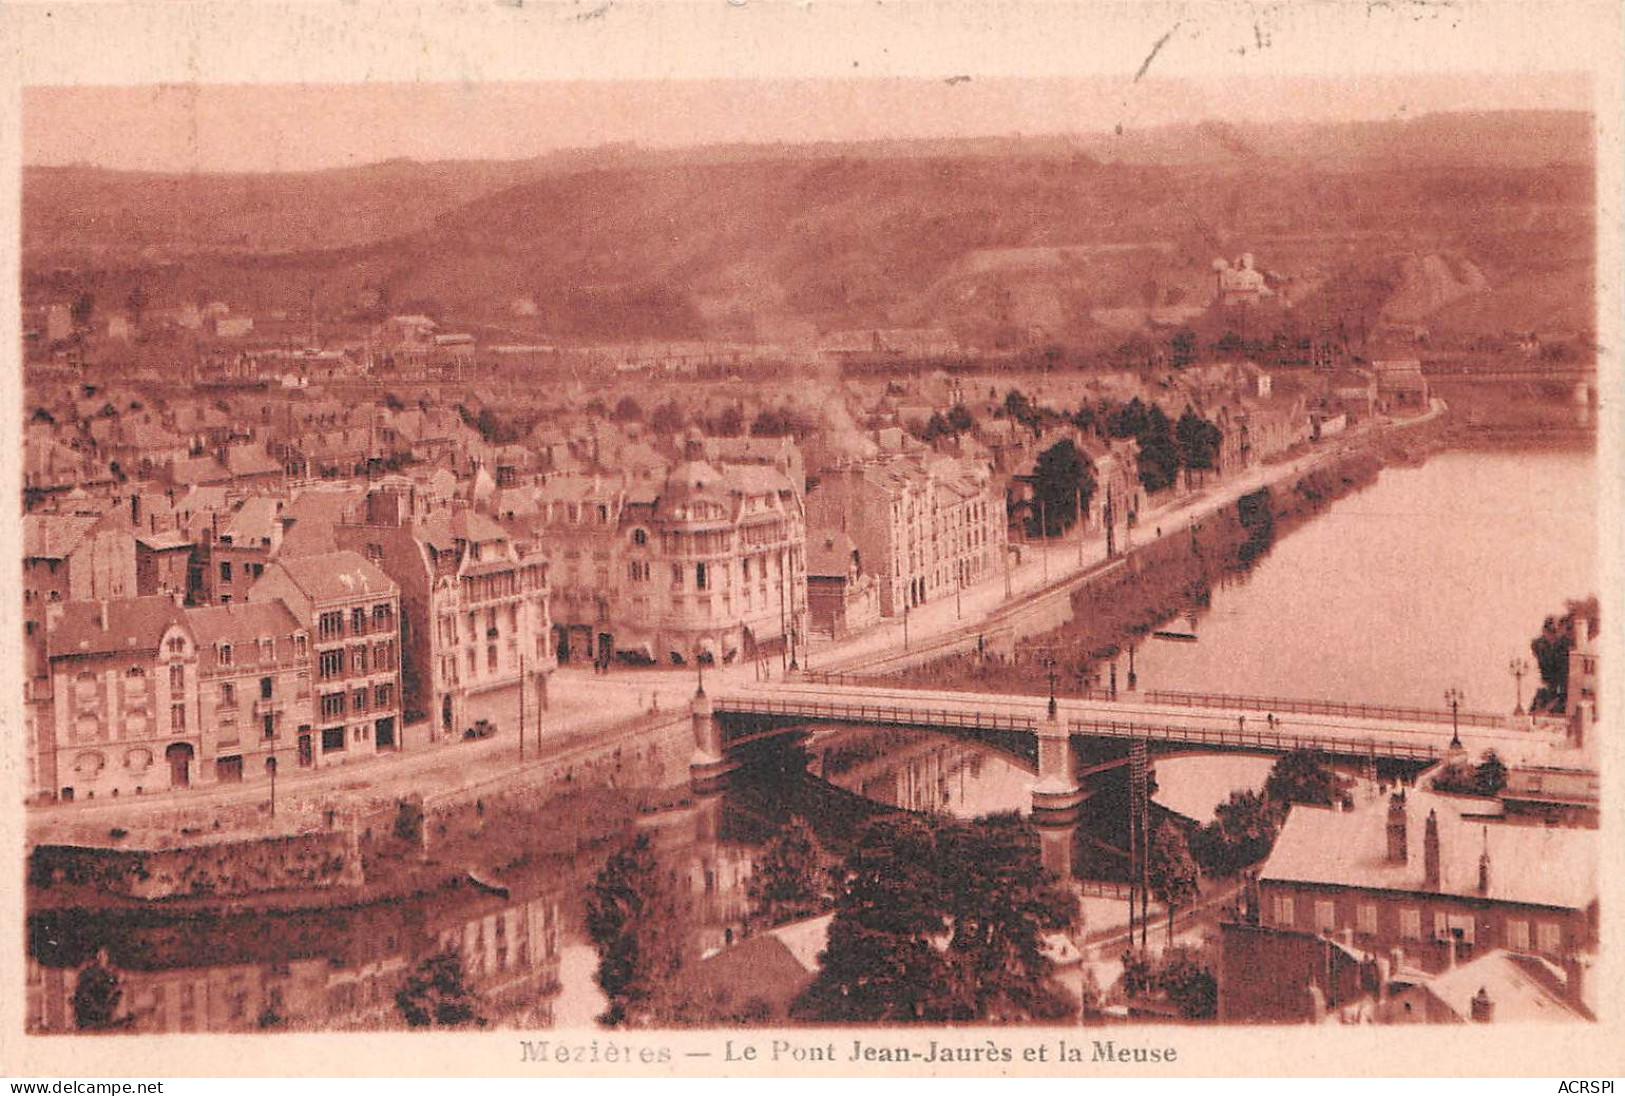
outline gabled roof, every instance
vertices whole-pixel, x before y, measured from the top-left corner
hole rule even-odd
[[[186,621],[199,645],[210,645],[222,642],[237,644],[252,643],[259,638],[291,635],[302,627],[281,600],[239,602],[227,605],[183,609]]]
[[[60,515],[29,514],[24,517],[24,557],[31,559],[64,559],[73,552],[98,523],[98,518]]]
[[[344,599],[359,596],[385,596],[398,594],[398,586],[376,566],[355,552],[345,550],[326,554],[287,559],[279,558],[275,565],[281,567],[293,583],[313,601],[318,602]]]
[[[61,616],[48,628],[47,641],[48,658],[69,656],[157,650],[165,632],[172,626],[185,623],[184,611],[168,596],[148,596],[108,601],[72,601],[63,604]]]
[[[1540,958],[1498,949],[1436,975],[1423,984],[1422,989],[1462,1021],[1470,1021],[1472,1014],[1472,1001],[1481,991],[1493,1006],[1495,1022],[1574,1021],[1595,1019],[1583,1003],[1569,998],[1565,975]]]

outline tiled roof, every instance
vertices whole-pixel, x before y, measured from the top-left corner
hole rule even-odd
[[[107,601],[76,601],[63,603],[61,617],[48,629],[47,646],[49,657],[156,650],[166,629],[174,625],[184,623],[184,611],[170,598],[163,595]],[[102,627],[103,612],[106,618],[106,628]]]
[[[24,517],[24,558],[65,559],[82,542],[99,519],[88,517],[31,514]]]
[[[1429,812],[1437,815],[1440,841],[1441,880],[1436,893],[1566,909],[1584,909],[1598,897],[1597,867],[1599,850],[1596,831],[1481,822],[1463,818],[1453,800],[1409,788],[1406,803],[1408,859],[1402,864],[1387,860],[1388,798],[1357,793],[1353,811],[1294,806],[1260,875],[1262,881],[1296,882],[1413,893],[1429,892],[1425,879],[1424,834]],[[1490,888],[1482,897],[1478,889],[1480,855],[1488,849]]]
[[[184,609],[186,619],[199,645],[208,645],[221,642],[237,644],[252,643],[262,636],[271,637],[290,635],[301,627],[298,622],[281,600],[236,602],[228,605]]]
[[[399,593],[396,584],[376,566],[357,553],[348,550],[291,559],[279,558],[276,565],[281,567],[298,588],[314,601],[328,601],[360,596],[384,596]]]
[[[1593,1018],[1584,1007],[1569,999],[1564,974],[1539,957],[1496,950],[1437,975],[1425,983],[1424,989],[1463,1021],[1471,1019],[1473,998],[1482,991],[1492,1004],[1495,1022],[1574,1021]]]

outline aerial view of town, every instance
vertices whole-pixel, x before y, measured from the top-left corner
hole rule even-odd
[[[1000,1025],[1289,1025],[1596,1021],[1599,923],[1598,343],[1594,124],[1585,109],[1461,110],[1261,124],[1204,114],[1125,130],[1089,123],[953,137],[760,142],[605,141],[477,159],[381,154],[363,162],[280,169],[246,146],[240,164],[159,163],[167,139],[154,122],[141,167],[99,156],[132,109],[167,118],[163,88],[29,90],[22,186],[22,617],[26,920],[26,1027],[31,1034]],[[312,111],[310,141],[340,122]]]

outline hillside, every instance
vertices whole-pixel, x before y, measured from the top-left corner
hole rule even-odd
[[[1589,129],[1580,115],[1492,115],[1351,126],[1252,128],[1209,124],[1131,135],[771,149],[623,150],[500,164],[391,164],[315,175],[158,177],[59,168],[26,173],[24,242],[29,289],[61,292],[64,280],[91,285],[101,300],[120,299],[139,280],[155,302],[201,296],[226,299],[245,309],[300,308],[313,287],[331,315],[380,299],[562,336],[757,336],[787,327],[948,326],[976,339],[1010,326],[1038,325],[1057,337],[1090,339],[1099,314],[1203,303],[1214,257],[1253,251],[1262,266],[1311,286],[1349,276],[1388,288],[1388,315],[1424,322],[1435,312],[1493,320],[1496,310],[1472,307],[1489,292],[1515,301],[1521,286],[1588,285],[1594,221]],[[520,297],[535,302],[537,315],[519,322],[510,311]]]

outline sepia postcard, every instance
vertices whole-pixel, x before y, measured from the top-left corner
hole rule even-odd
[[[787,4],[495,2],[7,6],[4,28],[5,473],[18,492],[0,535],[8,558],[2,893],[15,931],[0,948],[0,1067],[11,1077],[774,1075],[809,1077],[1615,1076],[1625,1069],[1621,857],[1621,16],[1606,2]]]

